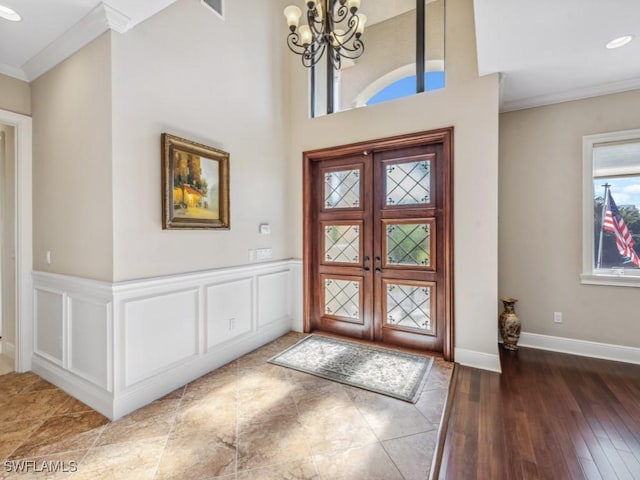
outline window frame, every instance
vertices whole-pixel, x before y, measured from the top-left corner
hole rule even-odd
[[[582,250],[582,272],[580,276],[580,284],[633,287],[640,287],[640,272],[636,274],[621,274],[596,272],[594,256],[594,222],[593,155],[594,147],[604,144],[611,143],[636,141],[640,144],[640,129],[628,130],[589,135],[583,136],[583,194],[582,205],[583,209]]]

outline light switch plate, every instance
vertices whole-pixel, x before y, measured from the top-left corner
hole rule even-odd
[[[271,248],[262,248],[260,249],[256,249],[256,260],[263,260],[272,258],[273,252]]]

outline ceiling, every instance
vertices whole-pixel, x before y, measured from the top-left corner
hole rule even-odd
[[[503,72],[501,89],[502,111],[506,111],[586,97],[640,88],[640,0],[474,0],[479,71],[481,75],[496,72]],[[609,50],[604,47],[610,40],[626,34],[636,35],[634,41],[619,49]]]
[[[0,4],[15,10],[23,17],[21,22],[10,22],[0,18],[0,72],[24,80],[32,80],[105,31],[109,28],[122,32],[127,31],[177,0],[0,0]]]
[[[483,75],[501,72],[501,110],[506,111],[603,94],[640,88],[640,0],[536,0],[474,0],[479,73]],[[13,8],[24,17],[21,22],[13,23],[0,19],[0,73],[31,81],[110,28],[122,34],[177,0],[0,0],[0,4]],[[603,46],[609,41],[624,34],[635,34],[635,40],[620,49],[608,50]],[[374,0],[362,0],[361,10],[371,16],[374,22],[377,16],[391,16],[374,5]],[[413,0],[385,2],[401,14]],[[367,12],[367,1],[371,2],[371,12]]]

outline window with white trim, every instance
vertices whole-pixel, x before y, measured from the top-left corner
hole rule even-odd
[[[583,269],[581,277],[582,283],[630,286],[640,286],[640,130],[625,131],[593,135],[583,137]]]

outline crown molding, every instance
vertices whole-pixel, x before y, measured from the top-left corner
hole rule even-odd
[[[30,81],[34,80],[70,56],[105,32],[111,29],[119,33],[124,33],[132,27],[133,23],[129,17],[101,2],[95,8],[63,34],[24,64],[22,68],[25,77]]]
[[[29,81],[23,70],[6,64],[0,64],[0,74],[18,79],[18,80]]]
[[[640,77],[632,79],[570,90],[562,92],[548,94],[503,102],[500,113],[504,113],[514,111],[560,103],[588,98],[640,89]]]

